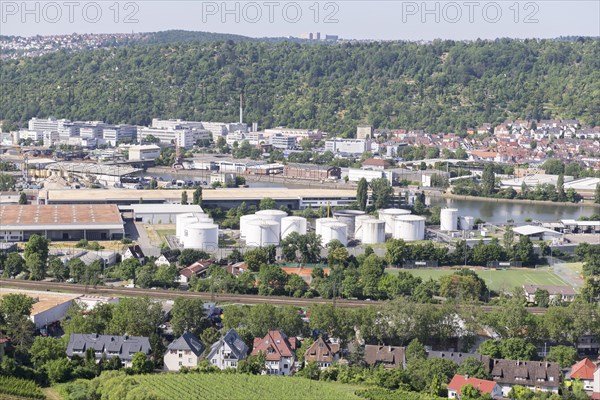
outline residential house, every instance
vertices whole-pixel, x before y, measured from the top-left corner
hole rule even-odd
[[[165,252],[158,257],[155,262],[156,267],[157,266],[168,266],[172,264],[176,264],[177,263],[179,254],[175,252]]]
[[[187,267],[182,269],[179,273],[178,282],[181,283],[188,283],[193,276],[199,276],[206,273],[209,267],[213,264],[213,260],[202,260],[194,263]]]
[[[187,332],[168,345],[167,349],[163,358],[164,362],[164,370],[169,371],[179,371],[183,367],[196,367],[201,359],[204,350],[204,346],[198,338],[191,333]]]
[[[242,274],[247,268],[245,262],[241,262],[233,263],[228,265],[224,267],[226,271],[237,277],[238,276]]]
[[[265,368],[265,373],[271,375],[291,375],[294,370],[294,366],[296,358],[295,351],[298,347],[298,341],[295,337],[289,338],[279,330],[270,330],[264,338],[255,338],[253,349],[251,355],[257,355],[260,353],[264,353],[266,357]]]
[[[403,347],[372,345],[365,345],[364,352],[364,360],[369,366],[382,365],[386,368],[403,368],[406,362],[405,357],[405,348]]]
[[[70,359],[75,355],[83,357],[88,349],[93,349],[96,361],[97,362],[104,356],[109,360],[115,357],[119,358],[125,367],[131,367],[133,356],[137,353],[141,352],[149,356],[152,350],[148,337],[132,336],[119,336],[91,334],[71,334],[68,343],[66,353]]]
[[[331,340],[325,340],[321,335],[307,350],[304,355],[305,362],[315,361],[322,370],[329,367],[340,358],[340,344],[332,342]]]
[[[523,285],[524,292],[526,297],[527,301],[533,303],[535,302],[535,294],[537,290],[546,290],[549,295],[549,299],[551,303],[559,301],[562,302],[571,302],[575,299],[576,293],[574,289],[570,286],[562,285]]]
[[[144,264],[145,260],[145,256],[140,246],[138,245],[132,245],[134,246],[129,246],[123,254],[122,256],[122,260],[126,260],[131,258],[135,258],[137,260],[142,264]]]
[[[240,337],[234,329],[230,329],[225,335],[212,345],[209,353],[206,358],[210,364],[221,369],[232,368],[237,368],[239,361],[246,359],[249,349],[245,342]]]
[[[561,370],[559,364],[550,362],[534,361],[500,360],[494,359],[491,364],[491,374],[493,381],[499,384],[502,389],[503,396],[507,396],[513,386],[519,385],[535,391],[544,391],[558,393],[561,377]]]
[[[457,399],[461,398],[462,392],[462,388],[467,385],[470,385],[479,390],[481,394],[489,394],[493,399],[502,398],[502,389],[496,382],[487,380],[460,375],[455,375],[447,386],[449,399]]]
[[[579,380],[583,384],[584,390],[589,392],[593,391],[594,377],[594,373],[596,369],[596,364],[587,358],[585,358],[572,366],[570,372],[569,376],[571,380]]]
[[[383,170],[388,167],[389,167],[389,163],[387,160],[375,158],[369,158],[362,162],[362,167],[364,168],[376,170]]]

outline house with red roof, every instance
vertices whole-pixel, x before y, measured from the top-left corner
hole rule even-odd
[[[262,338],[255,338],[253,348],[251,355],[257,355],[262,352],[266,356],[265,367],[265,373],[269,375],[291,375],[294,371],[294,367],[296,359],[295,350],[300,346],[296,337],[289,338],[279,330],[271,330]]]
[[[585,358],[572,366],[569,375],[571,380],[578,380],[583,384],[584,390],[592,392],[593,388],[594,378],[594,373],[596,369],[596,364],[587,358]]]
[[[592,399],[596,400],[600,400],[600,367],[599,367],[595,370],[594,375],[593,386]]]
[[[493,381],[475,378],[471,378],[467,376],[459,375],[455,375],[447,387],[448,391],[448,399],[460,399],[462,394],[462,388],[467,385],[470,385],[479,390],[481,394],[489,394],[494,399],[502,397],[502,388],[497,383]]]

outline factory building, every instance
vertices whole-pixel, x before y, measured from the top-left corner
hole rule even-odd
[[[304,164],[289,164],[284,166],[283,175],[287,178],[298,179],[315,180],[319,181],[322,180],[341,179],[341,169],[342,168],[322,165]]]
[[[156,145],[141,145],[137,146],[133,146],[129,147],[129,151],[128,156],[129,161],[139,161],[154,160],[160,156],[161,152],[161,148]]]
[[[143,170],[134,168],[128,165],[116,165],[89,163],[63,162],[57,162],[46,166],[49,176],[55,176],[70,181],[77,179],[82,182],[94,182],[102,184],[106,186],[111,186],[116,183],[120,182],[123,177],[134,175]]]
[[[99,204],[95,205],[88,204],[70,205],[35,205],[0,205],[0,241],[14,242],[27,240],[31,235],[36,234],[43,236],[51,240],[118,240],[124,237],[124,224],[118,209],[116,205]]]
[[[172,224],[176,223],[176,217],[181,214],[192,213],[203,213],[202,208],[198,205],[166,204],[131,204],[131,205],[118,207],[122,211],[132,211],[135,222],[141,222],[145,224]]]

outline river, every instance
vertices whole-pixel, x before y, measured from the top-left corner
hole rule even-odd
[[[526,219],[530,219],[545,222],[554,222],[563,219],[576,219],[581,216],[589,216],[600,211],[591,205],[567,206],[556,204],[523,203],[506,201],[492,201],[473,199],[456,199],[437,197],[432,197],[428,199],[432,205],[437,205],[443,207],[457,208],[459,216],[472,216],[476,218],[480,218],[487,222],[496,223],[504,223],[508,220],[512,219],[516,223],[524,223]]]

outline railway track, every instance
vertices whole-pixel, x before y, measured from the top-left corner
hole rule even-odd
[[[0,289],[5,288],[56,292],[75,293],[110,296],[137,297],[147,297],[159,299],[173,299],[177,297],[196,298],[205,301],[244,304],[250,305],[267,303],[275,305],[287,305],[305,307],[317,304],[334,304],[334,300],[320,298],[304,299],[280,296],[266,296],[220,293],[191,292],[187,291],[115,287],[109,286],[93,286],[54,282],[45,282],[8,279],[0,279]],[[385,303],[378,301],[335,299],[335,306],[345,308],[357,308],[371,306],[380,306]],[[526,309],[533,314],[544,314],[546,309],[542,308],[531,307]],[[493,312],[500,307],[482,305],[481,310],[485,312]]]

